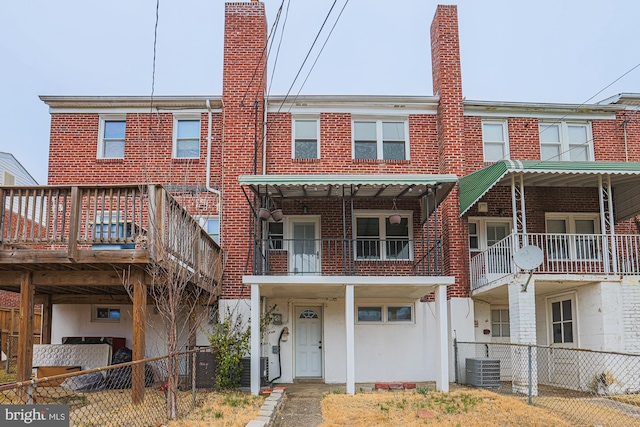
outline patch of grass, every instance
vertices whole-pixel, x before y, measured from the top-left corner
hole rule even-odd
[[[7,373],[4,369],[0,369],[0,384],[8,383],[17,381],[16,380],[16,373],[11,372]]]
[[[223,402],[224,405],[236,408],[237,407],[246,407],[252,403],[251,395],[246,394],[234,393],[226,393]]]

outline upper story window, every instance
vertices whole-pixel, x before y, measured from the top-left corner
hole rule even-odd
[[[539,123],[539,130],[541,149],[541,160],[580,161],[594,161],[593,146],[593,141],[591,135],[591,126],[587,123],[580,123],[563,122],[559,123]]]
[[[319,124],[317,119],[313,118],[302,118],[300,119],[294,119],[293,126],[293,146],[292,148],[293,158],[298,159],[318,159],[320,156],[319,150],[320,146],[319,141]]]
[[[200,119],[191,117],[174,117],[173,138],[173,154],[174,158],[200,158]]]
[[[592,213],[546,213],[545,218],[547,234],[545,244],[547,247],[547,254],[549,259],[558,260],[596,260],[600,258],[600,251],[601,243],[598,235],[599,229],[598,214]]]
[[[353,155],[354,159],[386,160],[409,160],[408,121],[404,120],[353,120]]]
[[[98,158],[108,158],[120,159],[124,158],[124,154],[126,127],[126,122],[124,118],[108,117],[100,119],[100,127],[98,149]]]
[[[382,212],[370,212],[363,211],[356,213],[355,222],[356,246],[356,259],[361,260],[411,260],[413,255],[410,241],[412,237],[411,216],[411,212],[401,212],[393,211],[393,213],[400,213],[401,219],[400,224],[391,224],[389,217],[392,211]]]
[[[508,130],[507,121],[505,120],[494,120],[490,121],[482,121],[483,142],[484,160],[486,162],[495,162],[509,158]]]
[[[219,217],[216,216],[212,217],[204,217],[200,218],[199,222],[201,226],[214,241],[219,244],[220,242],[220,221]]]
[[[7,171],[4,171],[3,184],[3,185],[7,186],[11,186],[16,184],[16,176]]]

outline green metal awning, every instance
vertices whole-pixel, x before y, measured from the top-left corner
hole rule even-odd
[[[533,186],[542,187],[598,187],[597,175],[609,175],[614,192],[614,203],[616,222],[631,217],[640,213],[640,195],[637,189],[640,184],[640,162],[598,162],[576,161],[527,161],[505,160],[493,164],[461,178],[459,182],[460,204],[460,216],[464,215],[476,203],[492,188],[497,185],[511,185],[511,175],[523,173],[525,187]]]
[[[257,196],[267,196],[285,199],[341,197],[354,198],[375,198],[396,199],[405,198],[422,199],[429,204],[429,214],[442,202],[458,182],[457,176],[449,174],[378,174],[358,175],[321,174],[317,175],[245,175],[238,177],[239,185],[250,188]]]

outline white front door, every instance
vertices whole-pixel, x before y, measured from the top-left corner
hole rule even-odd
[[[322,377],[322,317],[321,306],[313,306],[311,307],[296,307],[295,336],[295,366],[296,378],[303,377],[314,377],[318,378]]]
[[[573,351],[567,349],[577,347],[576,324],[576,314],[575,297],[572,295],[565,295],[548,299],[549,318],[548,316],[550,330],[549,369],[550,381],[552,384],[571,389],[579,389],[581,385],[579,352]]]
[[[289,253],[290,273],[296,275],[312,275],[320,273],[320,248],[318,236],[319,222],[317,219],[309,218],[304,219],[292,219],[290,224],[291,232],[291,240]]]

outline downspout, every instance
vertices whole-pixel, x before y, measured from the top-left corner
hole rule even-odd
[[[268,108],[266,95],[264,95],[264,108],[263,131],[263,149],[262,174],[265,175],[267,174],[266,170],[267,162],[266,164],[267,146],[267,129],[268,131],[267,122],[267,108]]]
[[[210,186],[211,180],[211,159],[212,137],[212,111],[210,101],[211,100],[207,99],[205,101],[208,112],[207,146],[206,171],[206,190],[217,195],[217,212],[220,219],[221,217],[221,191],[215,189]],[[222,226],[219,231],[222,232]],[[224,137],[224,129],[223,131],[223,139]],[[223,110],[224,110],[224,105],[222,106]]]

